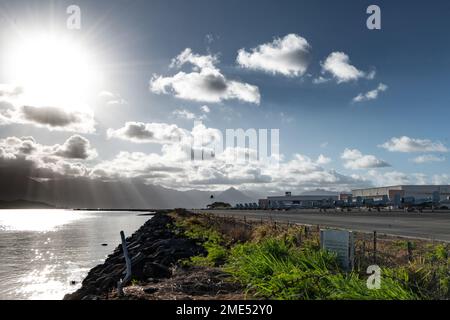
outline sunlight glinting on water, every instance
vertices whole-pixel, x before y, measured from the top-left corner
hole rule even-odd
[[[72,222],[79,219],[85,218],[89,218],[89,215],[79,213],[81,212],[66,210],[42,210],[0,210],[0,230],[9,231],[25,231],[48,232],[54,231],[58,227]]]
[[[105,258],[120,242],[119,231],[124,230],[126,235],[130,235],[150,218],[140,216],[130,212],[102,212],[55,210],[0,210],[0,300],[7,299],[20,299],[43,300],[62,299],[66,293],[70,293],[79,288],[83,279],[91,268],[98,264],[103,262]]]

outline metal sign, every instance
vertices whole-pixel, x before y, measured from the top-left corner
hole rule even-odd
[[[341,230],[325,229],[321,229],[320,234],[321,248],[328,251],[335,253],[340,264],[345,270],[350,270],[353,268],[354,254],[354,245],[353,234],[351,231]]]

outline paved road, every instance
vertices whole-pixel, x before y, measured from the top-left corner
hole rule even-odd
[[[407,237],[438,240],[443,241],[450,242],[450,212],[420,213],[388,212],[368,212],[322,213],[312,210],[282,211],[248,210],[197,210],[197,212],[208,212],[219,215],[223,215],[239,217],[245,216],[251,219],[272,219],[277,221],[298,223],[301,224],[327,226],[365,232],[372,232],[375,230],[379,233]]]

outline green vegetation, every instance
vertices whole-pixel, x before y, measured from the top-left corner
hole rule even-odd
[[[307,247],[298,248],[291,243],[270,238],[260,243],[249,243],[236,246],[232,249],[228,262],[223,268],[248,288],[249,292],[253,291],[259,296],[266,298],[287,300],[288,299],[417,299],[417,295],[389,276],[383,278],[381,290],[367,290],[366,279],[361,279],[358,274],[354,272],[347,274],[340,269],[335,256],[325,251]]]
[[[366,257],[356,257],[364,262],[351,272],[346,272],[340,268],[334,255],[320,249],[318,238],[313,236],[305,227],[295,226],[283,228],[269,223],[254,225],[250,228],[248,223],[237,223],[229,219],[213,217],[206,215],[192,215],[188,217],[177,218],[177,227],[181,228],[186,236],[197,241],[203,245],[207,252],[206,256],[193,257],[184,264],[208,267],[218,267],[229,274],[233,280],[239,282],[245,289],[249,296],[271,299],[371,299],[396,300],[427,299],[450,299],[449,283],[450,279],[448,248],[444,245],[435,245],[429,248],[424,256],[402,264],[385,264],[390,266],[382,269],[381,289],[367,289],[367,279],[366,268],[370,264]],[[390,251],[406,251],[406,242],[391,242]],[[380,266],[386,265],[380,262]]]
[[[221,234],[217,231],[207,227],[203,224],[201,220],[192,217],[190,218],[184,219],[177,222],[177,227],[181,227],[184,231],[185,236],[186,236],[197,241],[203,245],[207,252],[207,256],[200,256],[192,257],[190,261],[186,261],[183,263],[201,266],[218,266],[224,263],[227,255],[227,250],[224,246],[225,242]]]

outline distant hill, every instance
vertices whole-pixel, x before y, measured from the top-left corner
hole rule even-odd
[[[240,191],[232,187],[222,192],[215,197],[214,201],[229,203],[234,206],[238,203],[250,203],[257,202],[257,199],[255,199]]]
[[[143,209],[148,208],[153,209],[178,208],[203,208],[215,201],[220,201],[232,204],[254,202],[255,200],[235,188],[231,188],[222,192],[213,192],[194,190],[180,191],[144,183],[143,181],[130,179],[126,180],[104,181],[86,178],[67,178],[47,180],[32,179],[15,175],[11,177],[12,184],[0,184],[0,200],[8,202],[23,198],[27,202],[50,204],[56,207],[65,208],[91,208],[132,209]],[[210,199],[212,194],[215,199]]]
[[[0,200],[0,209],[54,209],[55,207],[46,203],[38,202],[23,200],[3,201]]]

